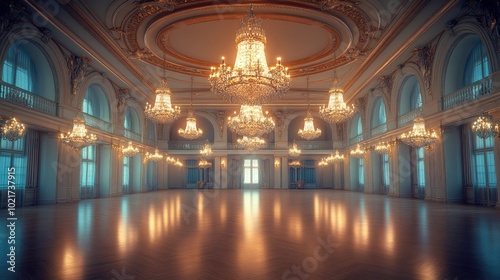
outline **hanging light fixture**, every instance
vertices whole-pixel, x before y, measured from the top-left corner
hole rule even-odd
[[[13,118],[6,120],[5,124],[2,127],[2,137],[7,140],[11,141],[15,141],[23,137],[26,133],[26,129],[24,125],[25,124],[19,123],[13,116]]]
[[[330,87],[329,94],[330,94],[329,101],[327,107],[324,106],[320,107],[319,111],[322,118],[326,121],[330,123],[341,123],[352,117],[355,113],[355,109],[354,105],[348,106],[346,104],[343,97],[344,91],[339,84],[339,80],[336,75],[336,71],[334,69],[334,76],[331,88]]]
[[[192,108],[193,82],[193,77],[191,77],[191,82],[190,107],[188,113],[188,115],[186,121],[186,128],[184,129],[180,128],[178,131],[179,135],[184,138],[191,140],[195,139],[199,137],[203,134],[202,130],[197,128],[197,122]]]
[[[301,164],[299,160],[293,160],[289,162],[289,166],[294,167],[300,167],[301,165]]]
[[[177,119],[180,115],[180,109],[178,106],[172,107],[171,98],[171,92],[168,86],[166,76],[166,67],[164,64],[163,71],[163,76],[160,82],[160,86],[156,89],[155,94],[155,102],[153,106],[146,102],[145,115],[148,119],[154,122],[163,124],[170,123]],[[165,56],[164,61],[165,63]]]
[[[400,136],[400,140],[401,140],[406,144],[410,146],[418,148],[427,146],[431,145],[437,141],[437,135],[435,131],[428,132],[425,127],[425,120],[421,117],[415,117],[412,130],[406,133],[404,133]]]
[[[324,158],[323,158],[319,161],[318,166],[320,167],[324,167],[328,165],[328,161]]]
[[[234,117],[228,117],[228,128],[232,131],[240,135],[250,137],[257,137],[266,134],[270,132],[274,129],[275,125],[274,121],[271,117],[265,116],[262,111],[262,105],[241,105],[239,114]],[[266,110],[266,115],[269,113]]]
[[[258,137],[251,137],[243,136],[242,138],[238,139],[237,140],[238,145],[243,148],[250,151],[254,151],[266,146],[266,141]]]
[[[121,152],[123,156],[128,157],[132,157],[139,153],[139,149],[135,147],[133,147],[132,142],[133,141],[129,141],[127,147],[123,147],[122,145],[122,148]]]
[[[148,151],[145,155],[144,162],[152,161],[157,162],[163,158],[163,155],[160,154],[158,150],[156,148],[154,153],[149,153]]]
[[[200,153],[202,157],[203,158],[208,159],[212,157],[213,153],[211,144],[206,140],[205,145],[204,143],[202,150],[201,148]]]
[[[344,155],[339,153],[339,152],[340,151],[336,150],[334,155],[333,152],[330,156],[325,159],[328,164],[334,163],[336,162],[340,162],[344,160]]]
[[[207,161],[206,159],[201,159],[198,164],[199,167],[202,168],[208,168],[212,166],[212,163]]]
[[[374,148],[375,152],[377,152],[379,154],[387,154],[389,153],[391,149],[391,145],[387,142],[379,142],[381,143],[377,143]]]
[[[212,67],[209,79],[211,85],[211,89],[214,94],[220,95],[226,100],[236,103],[252,105],[267,103],[280,97],[288,91],[290,86],[290,76],[288,73],[288,69],[281,65],[281,58],[277,58],[277,64],[273,67],[269,68],[267,62],[265,52],[266,36],[260,19],[256,18],[253,11],[253,6],[251,6],[248,15],[242,18],[240,28],[237,32],[235,42],[237,46],[237,53],[234,68],[227,66],[223,57],[222,62],[218,68]]]
[[[498,130],[498,124],[495,125],[492,120],[492,116],[485,112],[482,112],[484,113],[480,116],[478,118],[472,125],[472,132],[482,139],[488,138],[494,136]]]
[[[84,120],[82,112],[79,112],[73,121],[73,127],[72,131],[67,133],[66,135],[62,133],[60,134],[59,139],[64,143],[76,150],[80,150],[85,147],[93,144],[97,141],[97,137],[93,134],[87,135],[87,130],[85,124],[85,120]]]
[[[290,145],[289,152],[289,156],[293,158],[300,156],[301,152],[301,151],[298,147],[298,146],[295,142],[295,140],[291,146]]]
[[[319,128],[315,129],[314,127],[314,123],[312,115],[310,111],[309,96],[309,77],[307,77],[307,99],[308,107],[307,111],[306,116],[304,119],[304,129],[299,129],[298,134],[301,137],[307,140],[311,140],[317,138],[321,135],[321,131]]]
[[[356,149],[350,151],[350,155],[355,158],[363,158],[365,154],[365,150],[361,148],[359,144],[357,144]]]

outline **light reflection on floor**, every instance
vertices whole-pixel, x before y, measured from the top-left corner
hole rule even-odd
[[[313,279],[360,279],[372,277],[382,279],[500,279],[500,210],[460,205],[450,205],[358,193],[326,190],[222,190],[170,190],[106,199],[85,200],[78,203],[19,208],[17,213],[19,221],[18,236],[19,247],[17,268],[22,272],[17,279],[111,279],[124,269],[138,279],[280,279],[283,273],[295,265],[300,267],[304,260],[311,260],[319,239],[329,237],[340,246],[325,260],[317,261],[317,267],[306,274]],[[0,254],[7,255],[6,246],[0,246]],[[290,275],[289,280],[299,275]]]

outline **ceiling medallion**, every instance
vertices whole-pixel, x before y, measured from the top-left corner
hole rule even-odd
[[[237,32],[235,42],[237,46],[237,53],[234,68],[227,66],[223,56],[222,61],[218,68],[212,67],[209,79],[213,93],[221,96],[229,102],[252,105],[267,103],[277,99],[283,95],[289,90],[290,84],[290,76],[287,69],[281,63],[281,58],[278,58],[275,66],[270,68],[268,66],[265,53],[265,45],[267,41],[264,29],[262,27],[261,20],[255,17],[252,6],[250,7],[249,14],[242,18],[240,28]]]
[[[250,137],[256,137],[261,136],[270,132],[274,129],[275,125],[274,120],[270,117],[265,116],[262,111],[262,106],[258,105],[241,105],[239,114],[234,117],[228,117],[228,128],[232,131],[240,135]],[[266,111],[266,116],[268,113]]]

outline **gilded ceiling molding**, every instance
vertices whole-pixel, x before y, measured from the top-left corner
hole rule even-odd
[[[213,116],[216,120],[219,127],[220,136],[222,137],[224,132],[224,126],[226,118],[227,113],[224,111],[209,111],[208,113]]]
[[[72,54],[68,57],[67,55],[65,58],[68,68],[70,72],[70,80],[72,91],[72,95],[75,96],[80,89],[81,83],[85,76],[89,72],[88,67],[90,62],[89,58],[83,56],[79,57]]]

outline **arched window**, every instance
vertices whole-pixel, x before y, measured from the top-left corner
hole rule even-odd
[[[124,125],[125,131],[125,137],[132,139],[136,141],[141,141],[141,127],[139,118],[137,113],[135,109],[131,107],[127,107],[125,111]]]
[[[371,131],[371,135],[372,137],[386,132],[387,131],[386,120],[386,114],[385,105],[382,98],[378,97],[374,104],[372,115],[371,126],[372,130]]]
[[[414,110],[418,108],[422,107],[422,97],[419,83],[415,81],[414,85],[412,85],[410,93],[410,111]]]
[[[481,41],[477,41],[471,50],[468,55],[466,61],[464,70],[463,81],[463,87],[476,82],[486,77],[490,74],[489,71],[488,58],[485,50],[483,45]]]
[[[95,117],[105,121],[109,121],[109,115],[108,102],[104,92],[100,86],[96,84],[92,84],[87,88],[83,102],[82,111],[87,114]]]
[[[351,123],[349,139],[351,140],[349,142],[351,145],[359,142],[363,140],[362,135],[363,130],[362,125],[362,121],[360,116],[357,112],[352,119]]]
[[[3,65],[2,80],[5,82],[32,93],[36,92],[36,87],[34,77],[38,76],[37,75],[35,65],[28,51],[21,45],[15,46],[10,47]]]

